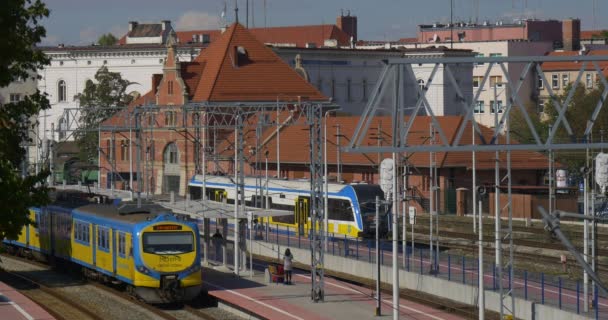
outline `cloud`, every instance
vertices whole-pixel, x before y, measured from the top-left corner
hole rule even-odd
[[[175,28],[178,30],[185,30],[218,29],[220,25],[220,19],[219,15],[214,14],[210,14],[206,12],[194,11],[187,11],[176,21]]]

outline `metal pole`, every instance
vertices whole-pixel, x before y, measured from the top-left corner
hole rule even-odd
[[[235,194],[234,209],[234,272],[236,276],[239,276],[239,266],[240,268],[239,259],[239,223],[238,219],[239,195],[239,172],[238,163],[239,153],[238,151],[241,146],[239,144],[237,131],[240,129],[237,124],[235,127],[235,131],[234,166]]]
[[[328,186],[328,163],[327,143],[328,145],[327,138],[327,121],[328,123],[327,117],[330,111],[325,112],[324,139],[324,180],[324,209],[325,207],[324,216],[324,228],[326,235],[324,239],[324,249],[327,253],[328,249],[328,238],[327,236],[329,232],[328,227],[328,191],[329,193]]]
[[[585,270],[583,276],[583,298],[584,313],[589,311],[589,303],[588,299],[589,287],[589,275]],[[588,262],[589,248],[589,223],[587,219],[585,219],[584,224],[584,239],[583,256],[586,263]],[[588,185],[588,173],[584,171],[584,215],[589,216],[589,208]],[[589,168],[589,149],[586,149],[586,156],[587,168]]]
[[[479,294],[478,293],[479,316],[479,320],[485,320],[485,296],[484,281],[483,248],[483,226],[482,205],[482,201],[480,198],[479,203],[479,213],[478,217],[479,221],[478,238],[478,270],[478,288]],[[473,206],[475,207],[475,203]]]
[[[132,199],[133,197],[133,166],[132,147],[132,127],[130,124],[129,129],[129,171],[130,173],[129,186],[131,197]]]
[[[499,153],[497,150],[495,153],[495,223],[495,247],[496,257],[495,265],[496,265],[499,290],[500,300],[500,319],[504,319],[504,306],[502,302],[503,296],[502,269],[502,256],[501,233],[501,218],[500,195],[499,158]],[[497,89],[498,83],[494,83],[494,99],[493,106],[495,124],[494,128],[496,136],[496,139],[495,143],[498,144],[498,112]]]
[[[277,178],[281,179],[280,160],[280,122],[279,118],[280,114],[279,109],[279,97],[277,96],[276,106],[277,108],[276,114],[277,118],[276,120],[277,124],[276,134],[277,142],[277,149],[276,172]]]
[[[51,140],[49,148],[49,163],[51,187],[55,182],[54,171],[53,159],[54,157],[53,153],[54,145],[54,123],[51,123]]]
[[[207,169],[206,158],[206,147],[207,141],[206,143],[207,135],[206,137],[207,125],[207,121],[206,112],[203,112],[203,116],[200,123],[198,124],[203,124],[203,133],[202,141],[203,139],[202,154],[202,174],[203,178],[202,193],[202,198],[201,198],[203,202],[206,201],[207,197],[206,190],[206,173]]]
[[[375,226],[375,230],[376,252],[376,269],[377,273],[376,280],[376,293],[377,301],[376,305],[375,316],[381,316],[381,301],[380,278],[381,273],[380,270],[380,257],[379,234],[379,226],[380,222],[379,218],[380,204],[380,197],[376,196],[376,205]]]
[[[408,175],[407,154],[405,159],[403,177],[403,199],[402,222],[402,235],[403,265],[404,266],[406,265],[407,237],[407,214],[409,206],[409,202],[407,198],[407,192],[408,182],[407,173]]]
[[[473,232],[477,234],[477,224],[476,220],[477,210],[476,206],[477,200],[477,192],[476,169],[476,152],[472,150],[472,190],[473,224]],[[472,123],[471,128],[472,126],[472,144],[475,145],[475,127]]]
[[[432,274],[434,265],[433,260],[434,255],[433,252],[433,219],[434,203],[435,205],[434,198],[434,181],[433,172],[434,174],[433,167],[433,152],[429,152],[429,175],[430,181],[429,192],[430,190],[429,197],[429,251],[430,271]],[[430,128],[430,144],[433,144],[433,129],[431,123]]]
[[[396,168],[393,171],[393,208],[392,231],[392,243],[393,255],[392,260],[393,304],[393,319],[397,320],[399,316],[399,287],[398,274],[399,276],[398,267],[398,220],[399,216],[398,209],[399,211],[398,198],[398,176]],[[393,153],[393,163],[396,164],[398,163],[398,158],[397,153]]]
[[[553,154],[552,150],[549,150],[549,170],[548,175],[549,193],[548,202],[549,213],[552,213],[554,209],[553,206],[553,198],[554,194],[553,183]],[[549,135],[552,129],[552,125],[549,125]]]
[[[337,130],[336,138],[337,150],[337,182],[341,184],[342,179],[341,178],[341,163],[340,136],[340,124],[336,124]],[[397,165],[395,162],[395,166]]]

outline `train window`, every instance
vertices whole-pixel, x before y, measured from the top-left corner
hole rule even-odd
[[[354,217],[352,207],[350,204],[349,200],[341,199],[333,199],[329,198],[328,201],[328,219],[334,220],[349,221],[354,221]]]
[[[87,245],[90,243],[89,238],[89,225],[88,223],[80,222],[76,221],[78,222],[75,222],[75,228],[74,239],[77,241]]]
[[[118,250],[119,254],[121,257],[125,257],[126,255],[126,249],[125,234],[121,232],[119,232],[118,235]]]
[[[102,227],[98,227],[97,233],[98,245],[98,249],[108,252],[109,250],[109,229]]]
[[[194,251],[194,240],[192,232],[147,232],[143,234],[143,250],[145,253],[160,254],[180,254]]]

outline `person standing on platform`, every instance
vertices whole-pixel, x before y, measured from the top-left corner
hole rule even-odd
[[[284,264],[285,280],[285,284],[291,284],[292,282],[292,278],[293,260],[293,256],[289,248],[288,247],[285,251],[284,258]]]
[[[215,260],[218,261],[222,255],[221,249],[222,245],[223,237],[220,232],[217,228],[215,234],[213,234],[212,239],[215,250]]]

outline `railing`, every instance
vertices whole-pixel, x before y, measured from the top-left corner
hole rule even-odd
[[[569,279],[561,276],[518,269],[514,270],[513,288],[509,288],[509,272],[503,276],[503,285],[506,290],[511,289],[516,297],[541,304],[551,305],[561,309],[579,314],[583,314],[596,319],[608,319],[608,297],[598,294],[598,289],[590,284],[589,297],[589,312],[584,314],[584,298],[582,281]],[[470,256],[457,255],[435,251],[439,273],[432,273],[432,276],[473,286],[478,286],[478,258]],[[375,239],[356,239],[328,233],[328,254],[371,263],[376,263]],[[253,239],[287,247],[306,249],[310,248],[308,236],[298,234],[297,230],[292,227],[272,225],[259,227],[253,235]],[[421,274],[430,274],[430,261],[429,250],[423,245],[413,248],[409,244],[405,251],[405,259],[403,247],[399,245],[399,258],[398,264],[400,269]],[[492,263],[484,263],[484,289],[497,291],[499,286],[499,280],[496,273],[497,267]],[[379,247],[381,251],[381,265],[392,266],[392,241],[381,240]],[[212,245],[209,250],[209,259],[218,261],[217,253]],[[228,254],[229,263],[233,258],[233,254]],[[489,257],[488,262],[494,260]]]

